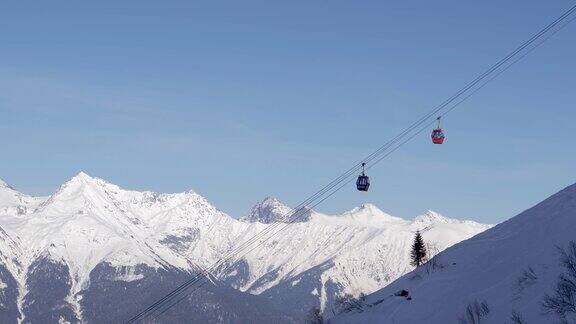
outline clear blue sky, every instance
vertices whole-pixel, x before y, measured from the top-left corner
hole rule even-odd
[[[194,189],[234,217],[243,214],[257,201],[270,194],[295,205],[441,101],[572,5],[572,1],[427,1],[136,1],[4,1],[0,6],[0,144],[1,150],[0,177],[25,193],[47,195],[80,170],[128,188],[172,192]],[[349,187],[318,209],[325,212],[341,212],[368,200],[396,216],[411,217],[431,208],[448,216],[490,222],[501,222],[576,180],[575,123],[576,23],[572,24],[445,119],[448,139],[444,146],[432,146],[426,133],[371,171],[373,190],[364,196]]]

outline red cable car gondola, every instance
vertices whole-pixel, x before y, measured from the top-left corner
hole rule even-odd
[[[440,120],[441,120],[441,116],[437,118],[438,122],[438,126],[434,129],[433,129],[431,137],[432,139],[433,144],[443,144],[445,140],[445,136],[444,131],[441,127]]]
[[[365,167],[366,163],[362,163],[362,174],[358,177],[356,185],[357,185],[357,190],[365,192],[369,191],[370,183],[369,177],[365,175]]]

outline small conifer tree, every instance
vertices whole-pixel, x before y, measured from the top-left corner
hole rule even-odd
[[[412,245],[411,256],[411,264],[416,267],[418,267],[423,264],[426,257],[426,249],[424,241],[420,232],[421,231],[417,231],[415,235],[414,241]]]

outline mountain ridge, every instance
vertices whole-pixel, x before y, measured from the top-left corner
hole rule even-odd
[[[42,201],[39,207],[22,215],[12,212],[0,215],[0,226],[17,239],[18,265],[7,267],[7,273],[12,273],[19,293],[18,310],[31,316],[42,310],[31,307],[33,298],[40,298],[50,305],[49,297],[38,293],[36,281],[48,286],[52,279],[47,272],[42,280],[29,281],[37,275],[34,269],[47,269],[69,280],[65,282],[56,281],[62,291],[62,308],[71,310],[58,316],[67,319],[77,318],[92,307],[84,300],[99,300],[97,286],[109,286],[113,282],[123,282],[137,293],[137,282],[149,282],[147,276],[179,278],[185,274],[209,268],[235,248],[275,226],[274,222],[288,220],[267,217],[265,212],[293,209],[270,197],[259,203],[260,207],[272,207],[262,211],[270,222],[237,220],[222,212],[203,197],[192,191],[170,194],[126,190],[104,180],[80,173],[61,186],[55,193]],[[339,295],[367,293],[374,291],[409,270],[408,251],[414,232],[425,227],[421,224],[386,214],[373,205],[366,204],[344,214],[329,216],[305,208],[306,222],[286,223],[282,235],[261,240],[260,247],[226,261],[225,266],[214,270],[211,275],[225,285],[229,285],[243,293],[249,293],[269,301],[275,309],[304,319],[306,311],[314,307],[330,312]],[[431,222],[426,225],[425,236],[442,249],[491,227],[476,223],[453,223]],[[285,303],[279,295],[280,289],[283,295],[294,297],[295,303]],[[93,299],[82,299],[88,293]]]

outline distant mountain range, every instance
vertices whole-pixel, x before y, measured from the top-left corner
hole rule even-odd
[[[157,322],[211,322],[240,323],[301,322],[314,307],[329,317],[337,313],[339,297],[349,294],[353,296],[375,292],[413,269],[409,264],[409,250],[415,231],[421,230],[432,252],[439,252],[456,243],[469,238],[491,227],[471,221],[448,219],[431,210],[411,221],[386,214],[373,205],[366,204],[341,215],[329,216],[307,209],[300,212],[304,217],[294,224],[286,217],[294,211],[273,197],[256,205],[248,215],[237,220],[218,210],[203,197],[192,191],[174,194],[129,191],[81,172],[48,197],[32,197],[18,192],[4,182],[0,182],[0,323],[29,322],[40,323],[75,322],[103,323],[124,321],[192,276],[203,272],[244,242],[272,228],[283,228],[276,236],[257,239],[258,248],[243,253],[205,276],[205,286],[159,318]]]

